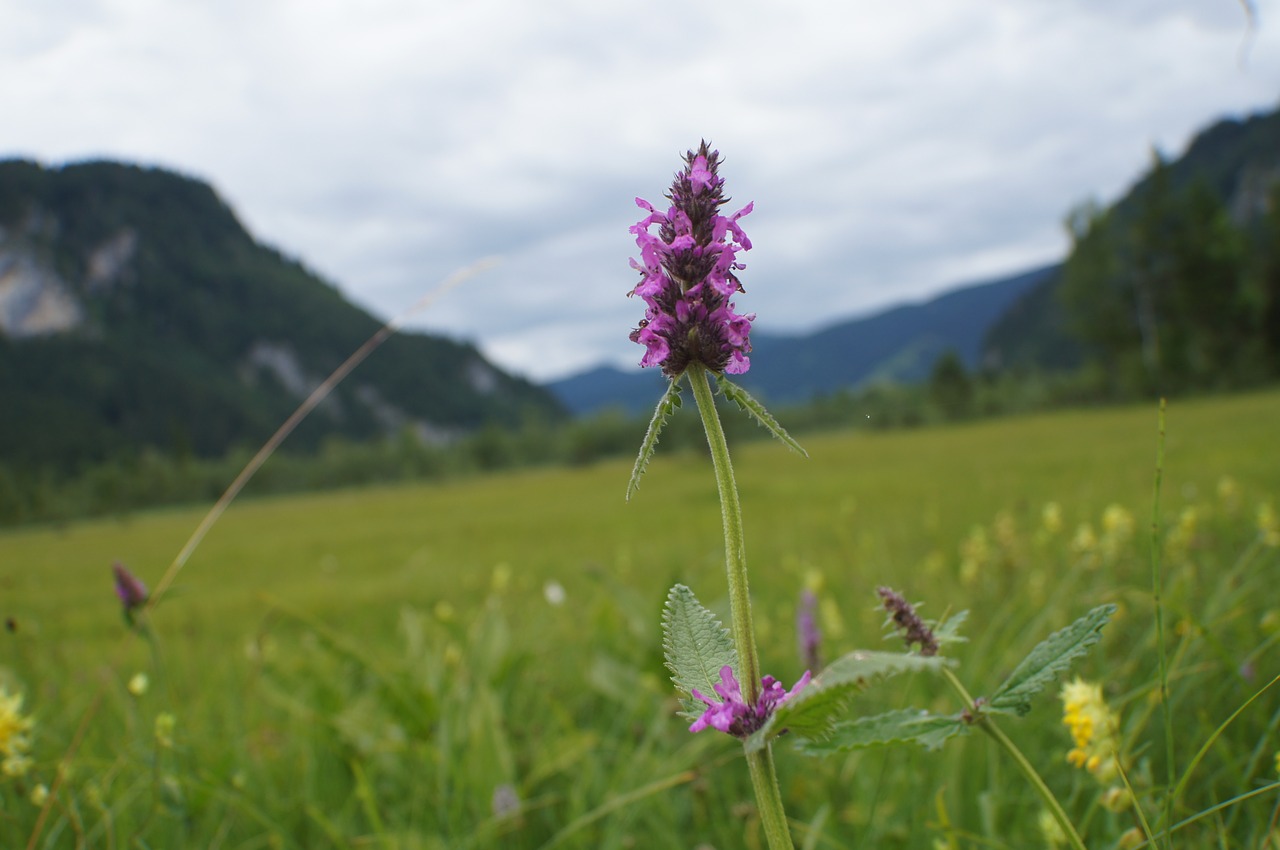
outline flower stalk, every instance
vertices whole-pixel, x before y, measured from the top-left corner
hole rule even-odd
[[[983,713],[981,704],[972,697],[953,671],[943,666],[940,672],[965,705],[965,712],[971,719],[971,723],[989,737],[1009,756],[1031,786],[1039,796],[1063,832],[1069,845],[1075,850],[1088,850],[1062,806],[1031,763],[1017,746],[994,722],[989,716]]]
[[[686,371],[704,427],[713,461],[721,505],[725,539],[726,565],[730,604],[730,627],[739,661],[738,679],[743,690],[743,698],[747,705],[756,705],[760,694],[761,676],[752,618],[745,553],[745,544],[740,502],[723,428],[716,410],[705,367],[695,362]],[[773,850],[793,848],[770,746],[766,745],[755,752],[747,752],[746,757],[768,846]]]

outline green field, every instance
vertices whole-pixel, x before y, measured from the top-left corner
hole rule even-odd
[[[687,733],[662,667],[660,613],[669,586],[683,581],[711,608],[724,612],[723,538],[711,464],[704,454],[659,451],[634,500],[623,501],[629,461],[431,484],[237,502],[213,529],[149,618],[154,641],[128,631],[112,589],[110,565],[119,559],[153,587],[203,516],[205,506],[0,533],[1,683],[34,719],[31,771],[0,780],[0,847],[757,847],[761,842],[740,747],[724,735]],[[875,586],[893,585],[930,615],[970,610],[958,673],[974,694],[992,690],[1034,643],[1103,601],[1121,608],[1079,673],[1100,684],[1120,718],[1129,775],[1148,818],[1161,817],[1168,749],[1158,696],[1150,531],[1157,447],[1157,410],[1151,406],[1036,416],[909,432],[845,432],[805,437],[807,461],[770,442],[735,449],[763,668],[789,683],[800,674],[793,619],[803,586],[819,586],[826,658],[860,647],[888,648]],[[1259,533],[1259,506],[1280,506],[1280,392],[1169,404],[1159,530],[1176,778],[1224,721],[1280,672],[1280,551]],[[1042,847],[1038,802],[1009,764],[980,736],[968,735],[935,752],[897,747],[813,760],[776,745],[785,800],[799,847]],[[1178,847],[1257,847],[1276,839],[1276,789],[1209,811],[1278,779],[1280,688],[1269,689],[1239,713],[1196,765],[1174,807],[1174,822],[1203,815],[1174,836]],[[1101,785],[1065,761],[1071,742],[1055,692],[1042,695],[1029,717],[1001,722],[1070,811],[1090,847],[1109,847],[1138,821],[1100,806]],[[938,680],[897,678],[868,693],[855,711],[914,705],[957,708]],[[162,712],[175,716],[172,744],[153,730]],[[140,671],[151,686],[137,697],[125,686]],[[1048,503],[1060,506],[1061,527],[1043,521]],[[30,799],[38,784],[52,793],[41,807]]]

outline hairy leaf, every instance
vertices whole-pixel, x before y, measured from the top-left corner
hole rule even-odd
[[[763,406],[743,388],[729,381],[721,375],[717,377],[717,385],[722,395],[736,403],[740,409],[746,412],[781,441],[794,451],[806,457],[808,453],[800,445]]]
[[[935,715],[923,710],[906,709],[872,716],[838,721],[822,739],[803,739],[796,744],[797,750],[809,755],[827,755],[842,751],[905,743],[917,743],[929,750],[937,750],[951,737],[966,733],[970,727],[964,723],[959,714],[949,716]]]
[[[923,670],[936,670],[950,662],[945,659],[914,654],[865,651],[855,651],[836,660],[811,681],[803,691],[779,707],[763,726],[746,741],[747,751],[759,750],[771,738],[785,730],[804,738],[820,738],[828,734],[846,708],[850,699],[877,681],[899,673]]]
[[[679,378],[670,381],[666,391],[659,401],[645,435],[626,490],[626,498],[628,502],[638,488],[640,480],[657,447],[659,436],[668,419],[682,404],[679,392]]]
[[[688,587],[678,583],[669,592],[663,615],[663,645],[665,662],[677,687],[684,710],[682,714],[693,719],[700,715],[704,707],[690,696],[694,688],[706,695],[713,694],[715,685],[720,683],[720,669],[727,664],[736,671],[738,661],[731,635],[708,609],[702,606]]]
[[[992,696],[985,709],[998,713],[1024,715],[1030,710],[1032,697],[1054,682],[1058,676],[1068,670],[1073,662],[1084,654],[1102,638],[1100,632],[1117,609],[1115,605],[1108,604],[1097,607],[1067,627],[1054,633],[1036,646]]]

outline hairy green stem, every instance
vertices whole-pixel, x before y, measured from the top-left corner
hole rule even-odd
[[[740,502],[724,432],[716,410],[705,368],[695,363],[687,371],[700,415],[703,422],[714,465],[721,506],[725,540],[727,578],[729,591],[731,630],[739,662],[738,674],[745,702],[754,706],[760,694],[761,678],[753,625],[746,565],[744,536]]]
[[[719,419],[705,368],[695,363],[686,371],[703,422],[714,466],[722,510],[725,539],[727,580],[729,591],[731,630],[739,662],[738,676],[745,703],[754,706],[760,697],[761,676],[753,626],[745,554],[745,546],[740,502],[723,428]],[[770,748],[768,744],[756,751],[745,753],[768,845],[773,850],[789,850],[793,847]]]
[[[1042,800],[1062,829],[1070,846],[1076,850],[1087,850],[1077,831],[1056,797],[1033,766],[1013,741],[1007,737],[989,716],[982,714],[981,708],[970,695],[963,684],[949,668],[943,666],[942,672],[949,684],[956,692],[974,718],[973,724],[997,743],[1013,761]]]

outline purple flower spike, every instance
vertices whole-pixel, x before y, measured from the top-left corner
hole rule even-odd
[[[122,603],[126,615],[143,606],[148,598],[148,591],[144,583],[130,572],[121,562],[115,562],[112,567],[116,592]]]
[[[749,706],[744,702],[739,684],[731,667],[725,664],[720,671],[721,683],[714,685],[714,690],[721,698],[722,702],[715,702],[693,688],[691,695],[708,706],[704,712],[690,727],[690,731],[695,733],[711,727],[739,738],[746,738],[762,727],[778,706],[800,692],[810,681],[811,675],[808,670],[788,693],[779,682],[770,676],[763,677],[761,693],[755,706]]]
[[[800,605],[797,611],[797,633],[800,655],[803,663],[811,669],[821,667],[820,656],[821,634],[816,622],[815,612],[818,601],[815,592],[806,588],[802,594]]]
[[[752,246],[737,221],[752,211],[753,203],[725,218],[718,210],[729,200],[722,195],[723,179],[718,176],[719,155],[703,141],[697,152],[687,151],[685,169],[676,175],[668,196],[671,206],[664,214],[639,197],[635,202],[649,214],[630,228],[640,250],[640,260],[630,260],[642,278],[628,295],[639,295],[649,306],[643,319],[629,337],[647,348],[640,366],[661,366],[664,373],[674,380],[696,361],[716,373],[740,374],[749,370],[749,332],[755,316],[736,313],[731,298],[744,290],[735,273],[743,268],[736,255]],[[652,225],[658,225],[657,235],[650,232]]]

